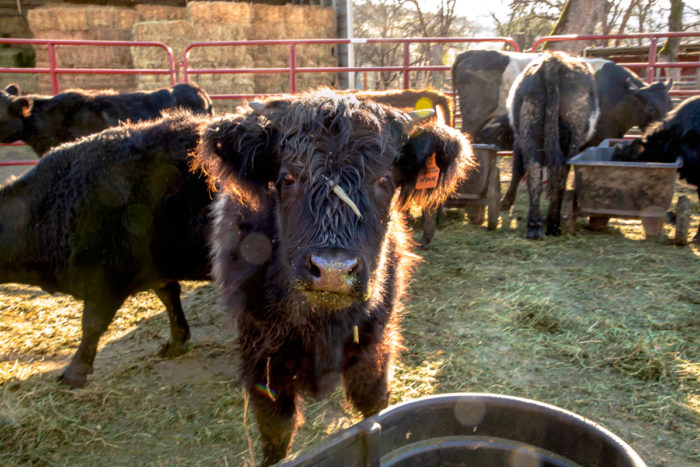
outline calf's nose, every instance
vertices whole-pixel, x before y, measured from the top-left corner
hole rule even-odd
[[[319,251],[311,253],[308,263],[308,269],[313,290],[328,291],[339,293],[348,294],[352,293],[353,287],[360,273],[361,263],[358,256],[344,250],[334,249]]]

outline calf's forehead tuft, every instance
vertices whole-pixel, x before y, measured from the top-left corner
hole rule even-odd
[[[284,154],[285,162],[295,165],[304,166],[310,162],[317,162],[322,158],[324,165],[366,163],[383,165],[391,163],[396,158],[402,138],[400,138],[408,119],[404,114],[394,111],[374,102],[362,100],[350,95],[327,94],[323,93],[306,96],[292,102],[284,111],[279,113],[274,124],[280,134],[280,151]],[[357,161],[364,158],[364,162]]]

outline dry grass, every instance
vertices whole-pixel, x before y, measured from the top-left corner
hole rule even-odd
[[[580,228],[578,235],[535,242],[524,240],[525,193],[521,192],[513,215],[494,233],[468,224],[460,213],[452,212],[442,224],[413,281],[403,329],[407,347],[396,367],[391,402],[452,391],[491,392],[526,397],[551,403],[598,421],[630,443],[650,465],[691,466],[700,462],[700,253],[697,247],[674,247],[669,239],[644,240],[639,221],[612,221],[608,232],[596,233]],[[67,390],[54,381],[79,341],[80,304],[65,296],[49,296],[34,288],[7,284],[0,287],[0,463],[49,465],[243,465],[251,463],[243,422],[244,398],[235,370],[237,359],[232,343],[235,332],[225,312],[218,306],[210,283],[187,283],[183,291],[185,309],[194,333],[189,353],[174,360],[157,358],[157,347],[167,339],[167,320],[157,299],[150,293],[138,294],[126,303],[102,341],[94,373],[85,389]],[[359,420],[358,415],[344,405],[340,388],[328,402],[306,402],[305,422],[292,447],[298,450]],[[693,229],[697,229],[699,208],[689,186],[677,190],[692,197]],[[252,415],[248,413],[249,429],[257,450],[260,445]]]

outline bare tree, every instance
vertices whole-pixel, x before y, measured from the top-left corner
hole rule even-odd
[[[603,23],[606,1],[604,0],[567,0],[555,26],[552,30],[551,35],[579,34],[584,35],[594,34],[598,25]],[[573,54],[580,55],[585,47],[586,43],[582,41],[567,41],[565,42],[550,42],[544,47],[568,52]]]
[[[354,6],[355,37],[369,38],[374,37],[440,37],[469,35],[473,28],[465,18],[456,18],[455,13],[456,0],[441,0],[435,11],[426,11],[421,2],[414,0],[367,0]],[[401,44],[364,44],[355,48],[356,63],[360,66],[396,66],[402,63],[403,50]],[[437,64],[442,63],[443,49],[435,44],[421,44],[410,49],[410,66]],[[412,83],[423,86],[431,85],[438,88],[442,86],[444,73],[421,72],[412,74]],[[381,72],[378,76],[377,82],[370,86],[380,89],[391,87],[400,87],[400,72]]]
[[[682,0],[670,0],[670,11],[668,19],[668,24],[669,32],[677,32],[683,30],[683,12],[684,4]],[[680,42],[679,38],[668,37],[659,52],[658,62],[678,62],[678,51]],[[667,75],[674,79],[674,86],[679,86],[681,75],[681,69],[677,68],[666,68]]]
[[[662,30],[666,26],[667,8],[658,0],[574,0],[567,2],[563,0],[511,0],[509,16],[503,19],[492,16],[499,35],[509,36],[517,32],[525,33],[526,45],[531,45],[537,37],[547,35],[553,32],[561,34],[570,32],[580,34],[623,34],[629,32],[645,32]],[[618,39],[614,41],[596,41],[596,45],[603,46],[614,44],[618,46],[633,43],[628,40]],[[696,29],[700,21],[700,9],[693,18],[697,18]],[[571,10],[577,4],[586,9],[582,10]],[[562,27],[570,19],[575,19],[567,28]],[[635,44],[642,44],[643,40],[635,40]],[[569,3],[569,9],[565,13],[565,5]],[[594,27],[589,25],[595,18]]]

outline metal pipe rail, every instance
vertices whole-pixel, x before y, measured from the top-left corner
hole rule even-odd
[[[347,39],[302,39],[233,41],[199,42],[191,44],[184,50],[182,64],[182,81],[187,83],[191,74],[259,74],[289,74],[290,93],[297,93],[297,74],[304,73],[378,71],[390,71],[403,73],[403,89],[409,89],[409,72],[414,71],[443,71],[450,70],[451,66],[410,66],[410,44],[439,43],[458,43],[495,42],[508,44],[516,51],[520,51],[518,45],[512,38],[502,37],[474,38],[452,37],[445,38],[397,38],[363,39],[359,38]],[[352,67],[297,67],[297,45],[350,44],[382,44],[387,43],[403,44],[402,64],[398,66]],[[289,49],[289,67],[261,68],[191,69],[189,63],[191,50],[202,47],[276,46],[287,45]],[[216,95],[211,98],[220,99],[239,97],[259,97],[264,95]]]

